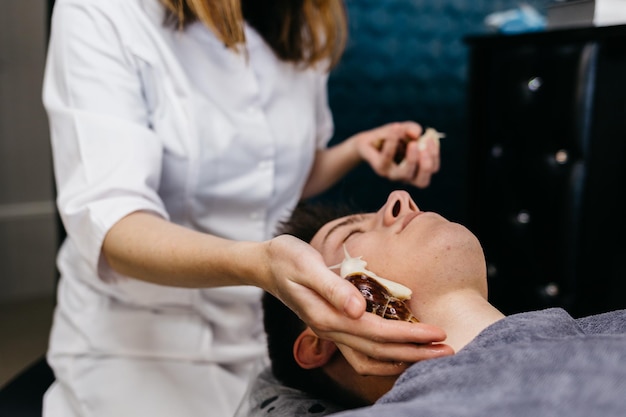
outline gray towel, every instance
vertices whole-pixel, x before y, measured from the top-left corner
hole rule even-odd
[[[326,400],[315,397],[301,391],[282,385],[273,375],[268,367],[262,371],[253,382],[243,400],[235,417],[321,417],[344,409]]]
[[[577,320],[561,309],[556,308],[509,316],[487,328],[468,345],[454,356],[425,361],[415,364],[402,375],[392,390],[371,407],[348,411],[332,415],[336,417],[454,417],[579,417],[626,417],[626,310],[593,316]]]

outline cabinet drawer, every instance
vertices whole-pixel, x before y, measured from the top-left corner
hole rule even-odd
[[[488,78],[490,82],[485,86],[486,112],[490,118],[487,135],[495,140],[524,154],[531,148],[529,152],[536,152],[537,147],[549,151],[556,149],[578,147],[575,142],[577,135],[576,128],[579,115],[579,108],[576,104],[582,99],[582,84],[586,78],[581,72],[584,68],[586,44],[575,43],[566,45],[524,46],[517,48],[499,48],[491,53]]]
[[[626,307],[626,268],[623,259],[626,248],[623,237],[626,233],[626,75],[626,26],[549,32],[514,36],[489,36],[470,40],[471,50],[468,105],[469,137],[468,225],[482,241],[488,265],[490,300],[505,313],[555,306],[565,307],[577,316]]]

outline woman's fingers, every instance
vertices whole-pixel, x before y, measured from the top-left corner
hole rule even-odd
[[[311,288],[321,294],[325,294],[328,302],[338,311],[344,314],[347,319],[358,319],[362,317],[365,312],[366,304],[365,300],[356,287],[346,280],[327,270],[321,272],[317,275],[317,279],[313,280],[311,284]]]
[[[406,370],[411,363],[399,361],[395,362],[383,361],[376,360],[353,349],[345,345],[338,344],[338,347],[346,360],[358,374],[366,376],[396,376]]]
[[[273,273],[274,277],[281,278],[272,285],[265,288],[272,288],[271,292],[285,303],[292,309],[308,324],[313,323],[317,327],[333,326],[337,316],[346,318],[357,319],[363,315],[365,311],[366,303],[356,287],[341,278],[326,266],[320,253],[306,243],[292,236],[283,235],[272,239],[273,252],[270,256],[273,261],[274,269]],[[280,267],[280,259],[287,259],[285,270]]]
[[[400,168],[404,169],[401,175],[405,175],[405,181],[420,188],[424,188],[429,185],[432,177],[435,173],[439,171],[440,163],[440,150],[438,133],[429,129],[426,134],[416,141],[410,142],[407,146],[407,150],[405,160],[400,164]]]
[[[364,314],[357,320],[333,314],[331,310],[329,317],[321,318],[322,321],[328,320],[332,325],[322,325],[319,329],[313,328],[321,337],[333,339],[337,342],[346,344],[355,348],[359,338],[366,343],[372,342],[371,346],[362,346],[369,355],[380,359],[379,355],[385,355],[376,350],[389,343],[408,344],[422,344],[443,342],[446,338],[446,334],[441,328],[423,323],[414,323],[385,319],[371,313]],[[326,332],[324,328],[332,330]]]
[[[400,374],[412,364],[419,361],[443,356],[449,354],[453,354],[452,349],[444,345],[440,348],[429,349],[431,348],[425,345],[417,348],[423,350],[423,354],[419,355],[419,359],[409,359],[405,361],[401,360],[379,360],[355,350],[346,345],[338,344],[338,347],[344,357],[358,374],[366,376],[396,376]],[[401,356],[396,355],[396,359]],[[440,353],[442,350],[444,353]]]
[[[376,173],[391,180],[409,183],[420,188],[424,188],[428,186],[433,175],[439,171],[440,161],[439,133],[432,128],[423,133],[420,125],[413,122],[403,122],[390,124],[364,133],[362,138],[366,146],[361,146],[360,151],[362,156],[371,166]]]
[[[334,340],[345,358],[358,374],[365,375],[390,376],[401,374],[410,364],[424,360],[436,358],[453,354],[452,348],[447,345],[435,342],[435,340],[445,336],[442,330],[435,327],[423,324],[393,322],[367,313],[362,320],[366,327],[372,328],[371,321],[380,321],[373,328],[386,328],[382,333],[372,336],[367,330],[362,337],[358,335],[357,326],[352,326],[351,333],[327,333],[322,337]],[[402,328],[407,326],[413,326],[410,332],[397,331],[397,328]],[[405,340],[421,340],[421,342],[409,342]],[[390,335],[386,335],[387,331],[394,332]]]
[[[368,312],[356,321],[343,317],[332,326],[322,326],[326,328],[334,328],[330,331],[311,327],[322,338],[332,340],[336,343],[360,353],[348,359],[352,366],[358,369],[364,365],[382,362],[374,368],[380,371],[367,371],[373,374],[384,375],[383,369],[390,371],[394,369],[392,362],[412,363],[423,360],[453,354],[453,350],[448,346],[441,343],[446,337],[445,332],[437,327],[421,323],[412,323],[389,320],[384,319]],[[363,355],[368,360],[363,360],[359,355]]]

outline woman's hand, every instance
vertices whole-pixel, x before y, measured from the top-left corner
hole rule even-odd
[[[354,142],[358,153],[363,160],[367,161],[375,172],[379,175],[395,181],[402,181],[421,188],[427,187],[430,183],[431,177],[440,169],[440,156],[439,135],[425,135],[421,126],[414,122],[408,121],[387,124],[377,128],[359,133],[351,138]]]
[[[365,313],[366,303],[356,287],[333,272],[326,266],[320,254],[311,246],[292,236],[283,235],[270,240],[268,251],[268,267],[273,281],[267,284],[266,289],[288,306],[321,338],[331,340],[338,344],[346,358],[358,373],[373,375],[396,375],[402,372],[408,364],[422,360],[452,354],[452,349],[446,345],[435,344],[444,340],[446,336],[443,330],[429,325],[386,320],[373,314]]]

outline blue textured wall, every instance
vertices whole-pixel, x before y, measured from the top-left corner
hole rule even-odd
[[[454,220],[463,221],[465,215],[466,139],[466,113],[467,63],[468,51],[463,41],[464,36],[488,32],[482,21],[488,14],[517,7],[519,2],[511,0],[346,0],[349,19],[350,39],[343,60],[330,76],[329,95],[336,126],[335,143],[359,131],[392,121],[410,119],[445,132],[448,137],[442,141],[442,167],[427,190],[402,187],[377,178],[369,168],[363,165],[322,198],[341,199],[347,198],[366,210],[373,210],[380,206],[390,190],[400,187],[410,191],[422,209],[439,211]],[[545,15],[545,8],[552,1],[542,0],[526,1]]]

